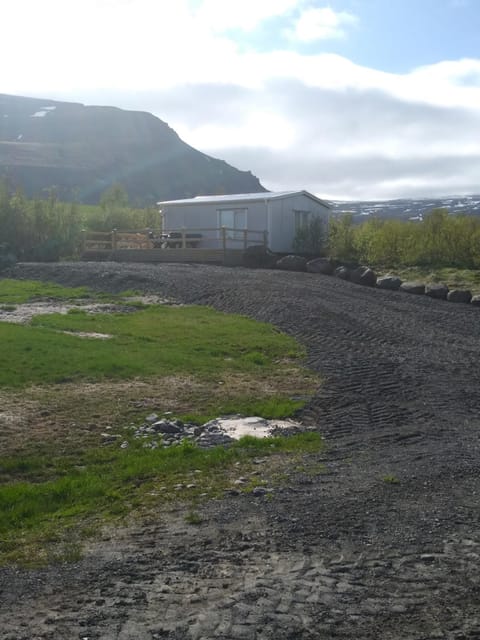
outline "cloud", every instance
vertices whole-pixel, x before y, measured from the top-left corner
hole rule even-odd
[[[231,2],[224,0],[204,0],[196,11],[195,16],[202,25],[217,32],[233,29],[251,31],[257,27],[266,20],[275,17],[282,16],[291,12],[301,4],[302,0],[246,0]]]
[[[296,21],[293,28],[288,33],[290,39],[307,43],[321,40],[343,38],[347,35],[346,29],[356,25],[359,19],[354,15],[344,11],[336,12],[328,6],[323,8],[311,8],[304,10]]]

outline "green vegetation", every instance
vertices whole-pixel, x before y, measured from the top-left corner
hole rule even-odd
[[[28,199],[20,189],[12,194],[5,179],[0,179],[0,245],[4,244],[16,255],[17,259],[39,261],[54,261],[77,256],[81,243],[81,230],[110,231],[115,228],[126,230],[135,229],[154,228],[158,226],[158,212],[155,208],[141,209],[130,207],[125,189],[117,184],[107,189],[103,195],[99,206],[63,202],[58,199],[55,189],[51,189],[43,199]]]
[[[394,475],[393,475],[390,474],[383,477],[383,482],[387,484],[399,484],[399,479]]]
[[[101,527],[120,522],[128,516],[138,518],[169,508],[167,504],[180,501],[196,505],[186,515],[185,522],[200,526],[199,503],[206,497],[220,496],[240,474],[254,477],[241,491],[266,483],[252,460],[259,456],[271,461],[261,467],[270,487],[281,475],[280,470],[323,447],[319,434],[307,433],[287,438],[244,438],[229,448],[200,449],[187,442],[162,449],[145,448],[145,439],[134,439],[131,428],[152,411],[176,410],[178,416],[187,415],[197,421],[231,412],[284,418],[305,403],[295,398],[308,396],[319,381],[301,366],[303,351],[294,340],[266,324],[197,307],[139,306],[126,311],[123,299],[120,313],[87,313],[80,308],[71,313],[36,316],[28,326],[0,323],[0,397],[2,416],[15,415],[14,427],[6,420],[0,435],[0,563],[40,564],[79,559],[84,539],[98,534]],[[75,302],[92,301],[96,296],[84,288],[72,290],[36,282],[0,280],[0,302],[5,306],[43,298]],[[103,340],[75,335],[81,332],[109,334],[111,338]],[[114,437],[110,441],[102,435],[107,428]]]
[[[244,317],[221,314],[208,308],[153,306],[126,313],[102,314],[89,314],[81,310],[65,315],[57,314],[36,316],[29,326],[0,323],[0,340],[3,346],[0,358],[0,386],[23,386],[33,383],[53,383],[66,380],[85,379],[96,380],[155,376],[162,370],[177,375],[186,373],[197,376],[210,377],[213,370],[218,376],[226,371],[250,373],[271,369],[275,361],[284,358],[299,358],[304,354],[294,340],[280,333],[270,325],[255,322]],[[103,340],[75,335],[80,333],[108,335],[110,339]]]
[[[480,268],[480,218],[466,215],[449,215],[445,209],[435,209],[421,222],[408,222],[374,219],[357,226],[353,225],[352,216],[348,214],[332,222],[330,228],[329,249],[331,256],[346,261],[354,260],[367,264],[394,268],[415,266],[420,267],[474,269]]]
[[[293,250],[300,253],[315,255],[319,255],[325,250],[326,240],[325,229],[322,221],[320,217],[315,217],[307,223],[307,225],[302,226],[297,229],[293,243]]]
[[[28,302],[47,298],[57,300],[75,300],[99,297],[85,287],[69,288],[54,284],[28,280],[16,280],[4,278],[0,280],[0,304],[20,304]]]
[[[320,436],[315,433],[305,433],[287,438],[254,439],[250,437],[244,438],[228,448],[218,447],[204,451],[188,443],[165,449],[144,449],[142,441],[130,439],[128,448],[124,449],[112,446],[92,448],[79,453],[75,460],[69,457],[52,455],[47,464],[35,456],[20,458],[14,461],[9,458],[0,458],[0,469],[3,475],[8,474],[9,480],[0,486],[0,562],[20,562],[24,564],[40,564],[51,559],[49,548],[52,544],[59,559],[65,560],[65,556],[57,551],[67,540],[78,548],[84,538],[89,537],[102,525],[128,515],[144,513],[175,500],[198,500],[201,493],[211,497],[219,496],[231,483],[232,474],[240,475],[250,472],[252,458],[259,455],[280,459],[286,455],[302,455],[320,450],[323,446]],[[194,512],[186,517],[191,524],[200,524],[200,520]],[[69,555],[72,551],[71,543],[66,547]]]

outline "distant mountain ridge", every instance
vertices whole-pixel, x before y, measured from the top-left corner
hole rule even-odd
[[[146,112],[129,111],[107,106],[87,106],[83,104],[0,94],[0,176],[6,176],[14,187],[21,186],[28,196],[41,195],[45,190],[55,186],[60,198],[87,203],[97,203],[101,194],[111,185],[119,181],[124,185],[133,203],[139,205],[153,204],[160,200],[192,197],[198,195],[261,192],[266,191],[257,178],[248,171],[240,171],[225,162],[202,153],[182,141],[173,129],[160,119]]]
[[[333,215],[338,215],[342,213],[351,212],[355,222],[362,222],[374,217],[407,220],[422,220],[425,215],[434,209],[441,208],[446,209],[452,214],[480,215],[480,195],[470,195],[468,196],[450,196],[435,198],[398,199],[383,201],[356,201],[352,202],[342,201],[330,201]]]

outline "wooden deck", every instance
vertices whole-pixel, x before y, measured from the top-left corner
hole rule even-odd
[[[148,230],[119,231],[115,229],[110,232],[83,231],[81,259],[91,261],[102,261],[111,260],[121,262],[156,263],[168,262],[203,263],[237,266],[242,264],[244,251],[251,245],[267,246],[267,231],[238,230],[222,227],[220,228],[171,230],[167,233]],[[232,243],[235,248],[231,248]]]
[[[203,263],[216,264],[230,266],[237,266],[242,264],[243,250],[231,249],[223,250],[223,249],[179,248],[181,249],[121,249],[111,250],[105,249],[85,250],[81,255],[81,260],[92,261],[104,261],[108,260],[120,262],[155,263]]]

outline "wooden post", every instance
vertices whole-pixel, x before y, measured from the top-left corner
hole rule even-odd
[[[243,246],[245,252],[247,248],[247,236],[248,232],[247,229],[244,229],[243,232]]]
[[[265,249],[267,248],[268,244],[268,231],[266,230],[264,230],[263,235],[263,244]]]
[[[112,250],[114,250],[114,252],[117,248],[117,230],[115,229],[113,229],[111,233],[111,240]]]
[[[182,239],[182,249],[186,249],[186,231],[185,227],[182,227],[181,233]]]

